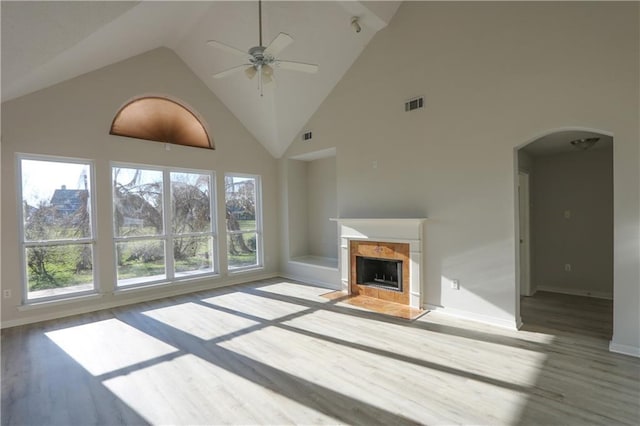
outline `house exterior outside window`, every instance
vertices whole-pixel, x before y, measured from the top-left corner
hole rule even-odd
[[[29,155],[18,155],[20,211],[20,231],[23,278],[23,299],[25,303],[55,299],[96,292],[94,264],[95,241],[95,209],[93,205],[93,163],[87,160]]]

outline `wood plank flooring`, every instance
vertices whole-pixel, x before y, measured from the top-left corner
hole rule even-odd
[[[607,330],[592,331],[598,320],[571,318],[572,326],[563,328],[562,309],[570,301],[558,302],[552,295],[523,299],[524,331],[511,331],[451,318],[433,311],[412,322],[366,311],[322,296],[326,289],[274,279],[25,326],[2,330],[2,388],[1,421],[3,425],[230,424],[334,424],[390,425],[421,424],[545,425],[638,424],[640,393],[640,359],[609,353]]]

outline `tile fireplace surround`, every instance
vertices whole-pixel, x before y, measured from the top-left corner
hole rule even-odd
[[[424,272],[424,223],[427,218],[383,218],[379,219],[363,218],[340,218],[331,220],[337,221],[339,228],[339,241],[341,289],[351,294],[350,285],[353,265],[350,247],[352,241],[358,241],[377,242],[385,244],[402,243],[409,245],[409,306],[416,308],[422,308],[423,302],[422,292]]]

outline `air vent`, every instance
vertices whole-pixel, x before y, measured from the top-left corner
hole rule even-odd
[[[405,102],[405,111],[412,111],[418,109],[420,109],[424,107],[424,97],[417,97],[409,100]]]
[[[312,139],[312,132],[310,131],[303,133],[302,138],[303,141],[307,141]]]

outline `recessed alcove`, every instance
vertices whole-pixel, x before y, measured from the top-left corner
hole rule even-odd
[[[335,286],[339,285],[338,266],[338,235],[337,224],[329,219],[337,215],[337,188],[335,147],[286,159],[286,168],[287,191],[286,198],[288,237],[288,251],[287,268],[292,271],[292,275],[303,276],[310,274],[323,283]]]

